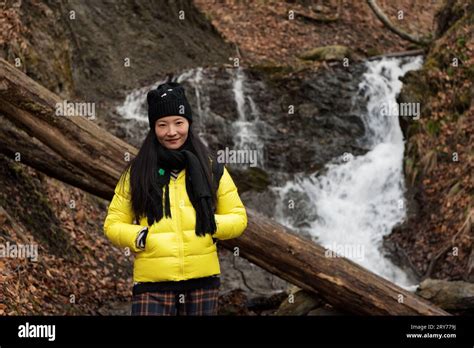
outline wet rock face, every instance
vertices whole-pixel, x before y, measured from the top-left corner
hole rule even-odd
[[[364,152],[357,148],[356,139],[363,135],[363,125],[357,113],[357,105],[353,105],[357,92],[361,70],[350,71],[337,69],[324,70],[309,74],[301,78],[297,77],[276,81],[276,87],[272,94],[273,100],[259,102],[259,104],[268,106],[269,110],[264,114],[269,118],[265,120],[275,126],[277,132],[275,136],[269,139],[271,143],[268,149],[269,165],[278,170],[286,171],[290,173],[301,172],[311,173],[320,168],[334,157],[341,155],[345,152]],[[294,114],[288,113],[294,110]]]

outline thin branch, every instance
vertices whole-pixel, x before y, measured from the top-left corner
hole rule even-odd
[[[367,0],[368,5],[372,10],[378,19],[390,30],[402,38],[413,43],[424,46],[430,43],[430,41],[427,41],[421,38],[405,32],[400,29],[394,25],[377,4],[375,0]]]

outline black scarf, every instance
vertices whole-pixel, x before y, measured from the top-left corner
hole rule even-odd
[[[176,150],[170,150],[159,144],[158,147],[158,167],[155,172],[152,186],[150,194],[151,203],[147,212],[148,224],[152,225],[154,221],[160,221],[163,216],[171,218],[169,194],[170,171],[186,169],[186,190],[189,198],[196,212],[195,234],[199,236],[203,236],[207,233],[212,234],[217,230],[214,214],[211,189],[206,179],[206,175],[197,156],[194,153],[188,138],[183,146]],[[165,195],[164,201],[165,205],[163,210],[163,187]]]

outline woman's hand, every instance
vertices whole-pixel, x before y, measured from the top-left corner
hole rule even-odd
[[[144,227],[143,229],[139,231],[136,241],[136,247],[139,249],[144,250],[145,248],[147,235],[148,233],[148,227]]]

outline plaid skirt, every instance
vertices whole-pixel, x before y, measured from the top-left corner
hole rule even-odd
[[[131,315],[134,316],[199,316],[206,316],[217,315],[218,305],[218,299],[219,287],[206,289],[202,288],[180,291],[157,291],[149,292],[133,295],[132,300],[132,306]]]

